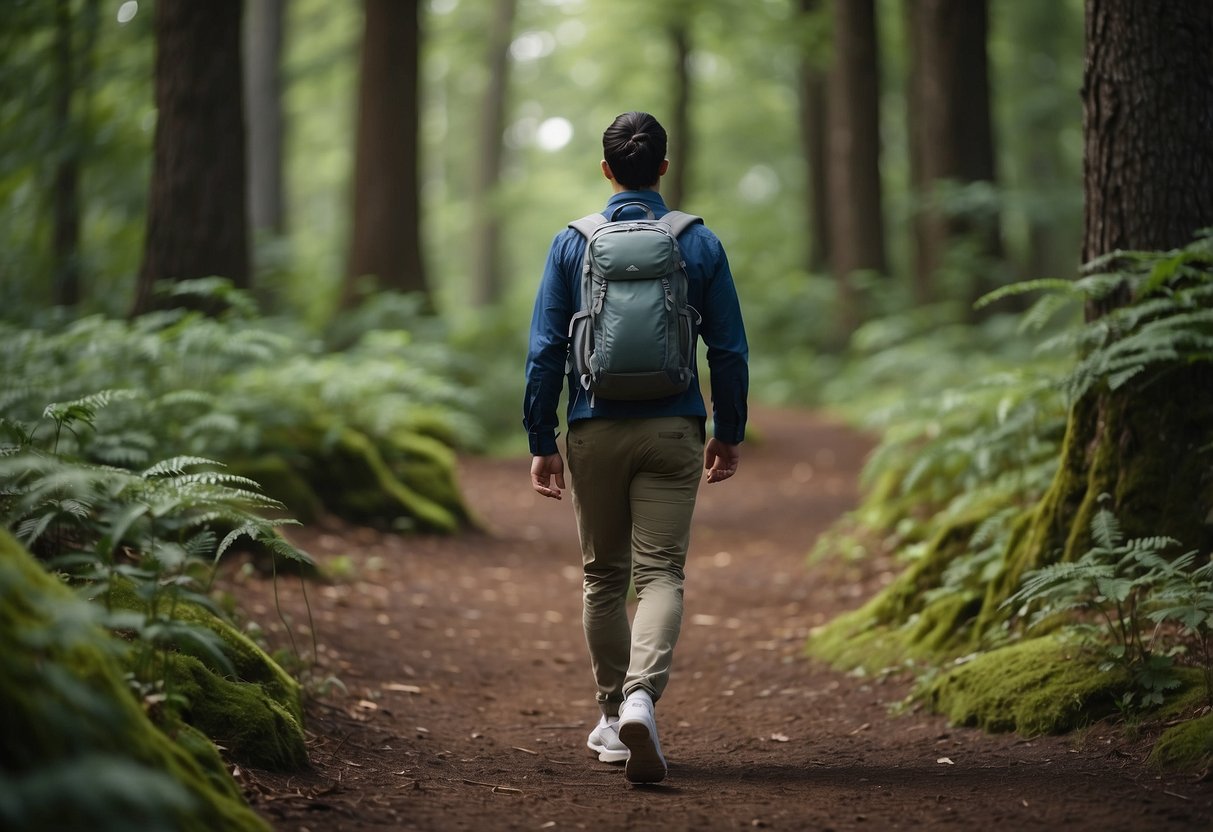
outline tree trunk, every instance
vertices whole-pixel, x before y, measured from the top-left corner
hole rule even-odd
[[[55,10],[55,39],[56,81],[54,113],[56,134],[61,144],[55,171],[53,191],[53,272],[54,300],[57,305],[73,307],[79,302],[80,291],[79,280],[80,218],[79,191],[79,140],[72,115],[72,99],[76,81],[73,60],[73,24],[70,0],[57,0]]]
[[[935,299],[934,277],[950,246],[962,238],[977,236],[980,252],[995,258],[1002,256],[997,214],[978,216],[949,216],[935,203],[938,183],[949,180],[961,184],[996,181],[989,91],[987,49],[988,19],[987,0],[907,0],[907,36],[910,59],[907,93],[910,146],[911,183],[916,199],[914,279],[915,294],[920,303]]]
[[[283,167],[284,118],[283,114],[281,68],[283,49],[284,16],[286,0],[250,0],[247,37],[245,42],[248,137],[249,209],[252,228],[279,236],[286,232]]]
[[[343,296],[344,306],[355,305],[360,298],[360,280],[368,276],[376,288],[404,292],[420,292],[429,297],[422,256],[419,167],[419,79],[420,13],[418,0],[365,0],[365,26],[361,58],[354,184],[353,225]]]
[[[75,37],[77,25],[72,12],[71,0],[58,0],[55,9],[55,82],[54,105],[55,134],[60,142],[53,184],[53,294],[55,305],[75,307],[81,298],[81,224],[80,181],[85,139],[83,128],[91,93],[92,65],[99,20],[98,0],[85,0],[79,16],[81,33],[80,43]]]
[[[1083,255],[1085,261],[1119,249],[1166,250],[1189,243],[1197,229],[1213,226],[1213,49],[1213,5],[1198,0],[1086,0],[1086,65],[1083,91],[1085,148],[1084,183],[1086,204]],[[1049,560],[1077,558],[1090,547],[1089,523],[1105,493],[1127,536],[1170,535],[1181,541],[1185,549],[1213,550],[1213,526],[1206,521],[1213,503],[1213,470],[1213,365],[1206,362],[1181,365],[1158,365],[1119,389],[1098,388],[1078,402],[1071,412],[1059,472],[1036,512],[1025,543],[1011,552],[1006,573],[987,603],[985,615],[992,615],[991,603],[1014,587],[1023,572]],[[1088,308],[1089,318],[1105,314],[1108,305]]]
[[[874,0],[834,0],[834,59],[828,78],[827,152],[829,160],[827,181],[830,209],[830,245],[832,269],[839,282],[842,301],[841,325],[848,333],[859,321],[858,301],[849,283],[850,274],[860,270],[887,272],[880,170],[879,77]]]
[[[662,184],[662,188],[668,207],[682,209],[686,201],[691,142],[690,109],[692,84],[690,74],[690,61],[691,45],[688,21],[690,17],[686,16],[671,22],[667,30],[673,51],[672,76],[673,81],[672,110],[668,133],[670,166]]]
[[[483,101],[479,140],[479,161],[472,199],[475,213],[475,230],[474,301],[479,305],[488,305],[500,301],[505,291],[500,249],[501,215],[497,196],[502,164],[502,137],[505,129],[506,105],[510,64],[509,57],[517,0],[496,0],[488,48],[489,78]]]
[[[219,276],[231,279],[237,287],[248,288],[250,279],[245,199],[245,138],[241,73],[241,0],[214,0],[205,4],[187,0],[158,0],[153,14],[156,39],[155,80],[156,126],[144,258],[139,276],[133,314],[141,314],[157,305],[152,291],[157,281]]]
[[[807,233],[806,268],[809,273],[820,274],[826,270],[830,261],[829,234],[829,203],[827,185],[827,161],[826,148],[827,126],[827,92],[825,64],[820,55],[812,54],[810,45],[805,43],[806,53],[801,56],[800,79],[800,135],[807,178],[806,199],[806,229]],[[821,0],[802,0],[801,7],[802,20],[809,26],[815,16],[821,14]]]

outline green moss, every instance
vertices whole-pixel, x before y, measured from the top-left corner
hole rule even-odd
[[[989,731],[1015,731],[1028,735],[1060,733],[1080,726],[1114,711],[1117,698],[1128,688],[1127,674],[1118,669],[1100,672],[1096,659],[1083,653],[1080,648],[1051,637],[1044,637],[983,653],[967,663],[946,672],[924,688],[922,694],[935,710],[947,716],[953,723],[979,727]]]
[[[271,770],[293,770],[306,767],[308,762],[304,738],[296,718],[279,704],[268,697],[258,685],[223,679],[195,657],[182,654],[170,654],[167,674],[172,691],[186,700],[180,714],[183,720],[226,749],[232,758],[248,765]]]
[[[451,448],[432,437],[410,432],[397,432],[391,436],[385,446],[381,450],[392,471],[403,484],[446,509],[461,523],[470,518],[456,479],[456,457]]]
[[[907,638],[916,655],[948,655],[964,637],[970,628],[971,621],[980,608],[980,598],[969,592],[958,590],[953,593],[941,596],[926,605],[918,616],[910,622]]]
[[[269,440],[272,445],[281,449],[284,457],[307,482],[328,511],[349,521],[384,527],[425,531],[452,532],[458,529],[464,510],[461,503],[454,506],[445,505],[437,498],[455,493],[439,479],[432,484],[436,498],[401,481],[378,448],[366,435],[351,428],[317,424],[281,430]],[[453,465],[446,478],[450,480],[454,476]]]
[[[10,828],[167,829],[206,832],[217,829],[262,832],[270,827],[250,810],[214,751],[204,755],[196,735],[181,746],[152,724],[127,687],[119,658],[124,645],[94,623],[98,609],[81,601],[37,564],[6,531],[0,530],[0,643],[0,693],[5,723],[0,743],[0,825]]]
[[[302,724],[303,717],[300,685],[276,662],[251,640],[228,622],[206,608],[188,601],[178,601],[171,610],[174,618],[204,627],[219,636],[223,644],[223,652],[234,667],[237,681],[255,684],[275,703],[286,710],[297,724]],[[114,608],[146,613],[147,605],[137,594],[131,582],[118,579],[112,581],[108,601]],[[191,644],[182,644],[180,649],[209,664],[213,672],[223,672],[223,668],[214,665],[207,653],[196,650]]]
[[[1207,714],[1201,717],[1186,721],[1167,730],[1160,738],[1151,753],[1150,762],[1163,767],[1197,771],[1209,768],[1213,763],[1213,714]]]
[[[840,669],[849,670],[859,668],[874,673],[899,664],[904,660],[904,646],[888,626],[879,624],[876,616],[882,604],[882,592],[860,608],[840,615],[812,633],[805,645],[805,654]]]

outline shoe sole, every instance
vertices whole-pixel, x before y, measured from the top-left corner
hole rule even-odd
[[[642,721],[621,723],[618,729],[620,740],[628,747],[630,752],[625,765],[625,777],[632,783],[654,783],[663,780],[667,773],[667,765],[652,733]]]
[[[611,750],[602,744],[596,744],[592,742],[587,742],[587,748],[597,755],[600,762],[613,764],[625,762],[629,756],[629,750]]]

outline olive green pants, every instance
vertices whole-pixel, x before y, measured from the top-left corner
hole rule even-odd
[[[684,570],[693,512],[702,470],[703,425],[697,418],[665,417],[646,419],[589,419],[573,423],[568,430],[567,451],[569,472],[583,556],[584,576],[583,625],[597,687],[597,700],[606,716],[615,716],[626,694],[643,687],[657,701],[667,684],[682,618]],[[630,580],[634,581],[638,600],[633,620],[629,626],[627,603]]]

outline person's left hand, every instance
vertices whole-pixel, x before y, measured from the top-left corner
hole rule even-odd
[[[531,468],[531,478],[532,486],[536,492],[544,496],[558,500],[562,499],[561,490],[565,488],[563,459],[558,452],[550,455],[537,455],[533,457]]]

